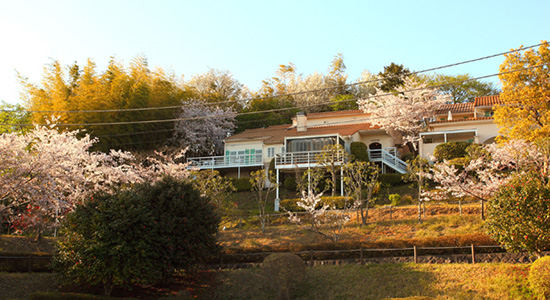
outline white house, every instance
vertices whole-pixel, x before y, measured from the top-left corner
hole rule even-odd
[[[462,141],[483,144],[487,144],[494,143],[497,135],[498,137],[498,127],[493,121],[494,106],[502,103],[497,95],[493,96],[477,97],[474,102],[445,105],[438,110],[431,121],[428,122],[426,131],[420,134],[421,138],[419,149],[419,153],[424,157],[429,157],[433,152],[436,146],[442,143],[453,141]]]

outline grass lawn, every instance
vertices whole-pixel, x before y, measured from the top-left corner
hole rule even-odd
[[[526,281],[530,265],[525,264],[392,264],[373,264],[369,265],[319,266],[306,269],[305,281],[299,288],[292,299],[385,299],[421,296],[444,300],[453,299],[475,300],[480,299],[496,299],[500,300],[513,299],[534,299]],[[217,279],[213,281],[194,283],[201,288],[198,294],[191,293],[199,299],[274,299],[277,293],[270,288],[269,282],[273,278],[264,278],[261,267],[251,269],[217,271]],[[0,300],[9,299],[26,299],[31,293],[39,291],[55,291],[55,286],[52,274],[31,273],[33,274],[0,273]]]
[[[336,266],[321,266],[307,269],[306,279],[295,294],[293,299],[378,299],[399,298],[417,296],[425,296],[437,299],[462,299],[466,300],[479,299],[533,299],[526,280],[530,265],[494,264],[445,264],[439,265],[417,264],[374,264],[363,266],[354,265]],[[222,284],[216,289],[213,299],[274,299],[275,291],[270,288],[262,274],[262,269],[256,269],[233,270],[222,272]]]

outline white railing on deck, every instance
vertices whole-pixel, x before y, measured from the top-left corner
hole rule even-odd
[[[262,154],[246,154],[244,155],[236,155],[220,156],[200,157],[188,158],[186,161],[190,163],[189,167],[196,167],[202,169],[207,169],[239,167],[255,166],[259,166],[263,165]]]
[[[381,162],[388,166],[392,168],[396,171],[403,174],[407,172],[407,164],[397,156],[397,152],[395,147],[389,147],[391,148],[377,149],[368,149],[370,161],[377,162]]]
[[[305,165],[309,166],[313,166],[317,164],[320,156],[323,152],[322,150],[320,151],[291,152],[283,153],[276,155],[276,167],[286,167],[301,166]],[[340,164],[344,159],[344,153],[342,149],[336,155],[335,161]]]

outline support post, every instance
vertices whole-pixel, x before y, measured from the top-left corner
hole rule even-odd
[[[475,258],[475,249],[473,243],[471,246],[472,264],[475,264],[476,263]]]
[[[275,212],[279,212],[280,197],[279,196],[279,175],[279,169],[276,169],[276,196],[274,206],[274,210]]]
[[[340,180],[341,178],[340,195],[343,196],[344,196],[344,184],[343,167],[343,161],[341,167],[341,168],[340,172],[341,170],[341,176]]]
[[[414,262],[416,265],[417,261],[417,247],[415,246],[413,246],[414,256]]]

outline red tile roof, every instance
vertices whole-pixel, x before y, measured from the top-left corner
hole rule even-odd
[[[441,114],[447,114],[449,110],[452,113],[473,112],[474,107],[474,103],[473,102],[469,102],[467,103],[447,104],[444,105],[439,108],[436,112],[436,114],[440,115]]]
[[[380,128],[367,123],[358,123],[354,124],[308,127],[306,131],[298,132],[296,128],[290,125],[281,125],[271,126],[267,128],[253,129],[245,130],[245,131],[234,135],[226,139],[226,142],[249,140],[263,140],[263,142],[267,144],[282,143],[285,137],[314,136],[318,135],[337,134],[344,136],[352,135],[363,130],[375,130]]]
[[[498,95],[494,95],[492,96],[476,97],[474,102],[461,103],[451,104],[446,104],[439,108],[436,112],[437,115],[447,114],[450,110],[452,113],[456,113],[473,112],[475,107],[491,107],[497,104],[503,104]]]
[[[503,102],[500,100],[499,95],[492,95],[494,96],[476,97],[474,103],[475,103],[475,107],[493,106],[498,104],[502,104]]]

